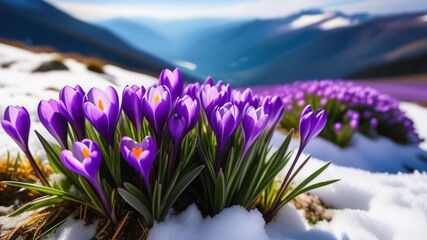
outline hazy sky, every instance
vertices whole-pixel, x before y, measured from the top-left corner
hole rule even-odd
[[[427,0],[216,0],[212,1],[202,0],[154,0],[152,1],[142,0],[46,0],[63,10],[80,19],[93,21],[119,17],[133,17],[167,19],[210,18],[271,18],[283,16],[305,9],[314,8],[320,8],[326,10],[339,10],[347,13],[362,12],[367,12],[375,14],[384,14],[427,10]]]

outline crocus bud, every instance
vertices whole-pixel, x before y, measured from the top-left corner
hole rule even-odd
[[[146,91],[144,87],[143,86],[139,87],[135,85],[131,86],[132,87],[127,86],[124,88],[122,98],[122,106],[123,110],[128,117],[132,123],[136,128],[139,133],[140,131],[143,117],[142,106],[142,98],[143,98]]]
[[[302,112],[300,119],[299,129],[300,133],[301,143],[301,149],[305,147],[309,141],[318,135],[323,129],[326,124],[327,120],[327,116],[325,111],[322,109],[320,109],[315,112],[313,112],[311,106],[309,105],[305,107],[305,108]]]
[[[59,97],[60,102],[59,103],[59,110],[64,117],[68,121],[75,131],[79,140],[83,140],[85,137],[85,119],[83,111],[83,104],[82,104],[85,93],[81,87],[78,84],[75,88],[69,87],[71,86],[66,86],[60,90]]]
[[[376,118],[372,118],[370,121],[370,126],[374,128],[378,126],[378,120]]]
[[[183,91],[182,96],[188,95],[189,96],[193,99],[198,99],[199,97],[200,89],[200,85],[197,81],[196,83],[190,84],[189,84],[185,87]]]
[[[146,136],[141,143],[139,143],[128,137],[123,137],[121,141],[120,146],[121,154],[126,161],[136,170],[142,175],[146,184],[149,185],[149,178],[151,169],[154,163],[155,159],[157,155],[157,149],[156,144],[154,140],[151,136]]]
[[[355,130],[359,127],[359,120],[357,119],[354,119],[350,120],[350,125],[349,123],[350,129]]]
[[[28,112],[24,107],[16,106],[8,106],[5,111],[4,115],[4,119],[1,123],[4,130],[18,145],[24,152],[28,151],[28,143],[30,127],[31,122],[30,121],[30,116]]]
[[[218,148],[223,150],[228,139],[234,132],[238,126],[240,122],[240,113],[237,106],[227,101],[223,106],[216,106],[212,113],[211,118],[211,126],[216,136],[217,140]]]
[[[182,73],[181,72],[177,67],[173,72],[168,69],[164,69],[161,73],[159,77],[159,84],[162,85],[166,86],[169,90],[173,101],[181,94],[183,87]]]
[[[342,128],[343,128],[342,123],[337,122],[337,123],[334,124],[334,131],[337,133],[341,132]]]
[[[48,101],[43,100],[39,103],[38,108],[38,115],[41,122],[44,126],[49,132],[59,143],[63,149],[67,148],[67,129],[68,125],[67,121],[64,117],[60,112],[59,107],[59,103],[52,99]]]
[[[92,88],[84,98],[83,108],[85,116],[94,127],[101,135],[110,146],[112,146],[117,123],[120,115],[120,109],[118,95],[115,89],[110,86],[105,91],[105,92],[97,88]]]
[[[242,92],[238,91],[233,91],[232,96],[232,100],[233,104],[237,105],[238,107],[241,112],[245,112],[246,109],[245,108],[249,106],[253,106],[253,102],[252,101],[253,97],[253,93],[251,89],[249,88],[248,88]]]
[[[211,116],[213,109],[217,106],[223,105],[227,100],[229,98],[228,93],[228,92],[224,90],[226,89],[220,90],[215,86],[205,85],[201,87],[200,97],[201,103],[207,117],[209,118]]]
[[[179,146],[183,138],[197,123],[200,113],[200,108],[197,100],[193,100],[190,96],[186,95],[184,97],[178,100],[175,106],[174,112],[171,116],[168,121],[168,126],[169,132],[175,145]]]
[[[150,87],[142,100],[143,111],[146,115],[145,116],[148,122],[149,122],[155,133],[157,142],[160,143],[162,136],[164,127],[170,113],[171,109],[171,96],[168,88],[162,85],[156,87]]]
[[[26,155],[37,177],[45,186],[50,186],[46,178],[43,173],[38,166],[33,157],[29,149],[28,145],[30,126],[31,122],[29,113],[24,107],[16,106],[8,106],[5,111],[4,116],[4,120],[1,121],[1,124],[4,130],[17,144]]]
[[[247,110],[243,117],[242,121],[242,125],[245,137],[245,145],[242,156],[243,155],[244,155],[258,136],[263,132],[267,125],[269,118],[268,114],[265,113],[263,107],[260,107],[256,109],[254,107],[250,106]]]

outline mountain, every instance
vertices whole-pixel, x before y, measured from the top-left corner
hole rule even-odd
[[[238,25],[229,26],[202,34],[190,39],[187,43],[180,48],[184,59],[197,64],[203,73],[214,72],[217,77],[239,85],[258,84],[275,81],[281,82],[299,79],[299,76],[283,76],[283,74],[276,75],[271,79],[265,79],[272,77],[268,72],[273,65],[280,64],[279,59],[287,55],[292,54],[310,43],[314,42],[321,37],[335,31],[356,26],[368,21],[371,17],[365,14],[348,15],[338,12],[328,12],[315,9],[300,12],[283,18],[263,20],[255,20]],[[266,69],[262,76],[256,72]]]
[[[108,29],[112,32],[121,37],[133,46],[146,52],[151,52],[155,53],[159,55],[163,55],[168,53],[167,49],[172,42],[168,39],[157,32],[153,29],[145,26],[135,21],[123,18],[117,18],[93,23],[104,28]]]
[[[103,28],[80,21],[59,10],[48,3],[40,0],[2,0],[0,3],[0,21],[3,22],[0,34],[0,38],[21,41],[33,46],[47,46],[52,47],[61,52],[68,53],[77,53],[86,56],[99,58],[111,63],[152,75],[158,75],[161,70],[167,67],[172,69],[172,65],[166,61],[134,47],[111,32]],[[193,77],[188,76],[189,79],[194,80]]]

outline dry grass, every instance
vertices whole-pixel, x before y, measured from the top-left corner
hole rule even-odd
[[[33,183],[37,182],[37,178],[29,162],[25,160],[22,160],[19,156],[15,159],[11,159],[10,154],[4,159],[0,161],[0,206],[9,206],[14,204],[18,199],[20,204],[25,203],[41,195],[36,192],[32,191],[20,191],[20,188],[5,185],[2,181],[19,181],[24,182]],[[45,175],[45,176],[49,176],[52,172],[50,168],[38,162],[39,167]]]

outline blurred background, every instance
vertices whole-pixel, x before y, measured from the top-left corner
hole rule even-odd
[[[267,85],[292,82],[296,80],[321,79],[348,79],[360,81],[366,85],[382,88],[384,92],[405,100],[415,94],[419,100],[426,101],[427,79],[427,0],[311,0],[301,1],[279,0],[230,0],[202,1],[190,0],[174,1],[170,0],[148,1],[126,0],[119,1],[107,0],[0,0],[0,42],[39,52],[59,52],[83,62],[91,62],[91,70],[100,72],[103,64],[112,64],[134,71],[156,76],[165,67],[180,67],[185,72],[187,81],[201,81],[210,74],[217,80],[221,79],[236,86]]]

